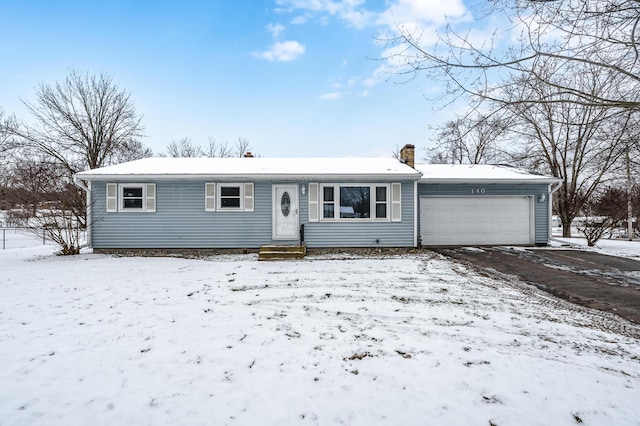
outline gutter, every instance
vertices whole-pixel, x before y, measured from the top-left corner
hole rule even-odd
[[[90,247],[92,240],[92,231],[91,227],[92,219],[91,194],[91,182],[89,181],[87,185],[83,180],[81,180],[76,173],[73,177],[73,181],[76,186],[80,188],[86,192],[86,205],[87,211],[86,218],[86,222],[87,240],[85,244],[80,247]]]
[[[88,186],[84,184],[84,183],[80,178],[79,180],[78,174],[75,174],[73,177],[73,181],[75,185],[84,190],[86,191],[84,192],[89,192],[90,190]]]
[[[419,181],[420,184],[553,184],[558,183],[558,179],[554,178],[514,179],[493,179],[471,178],[467,178],[463,179],[459,178],[429,178],[423,176]]]

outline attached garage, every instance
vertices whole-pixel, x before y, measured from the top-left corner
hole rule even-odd
[[[436,197],[422,196],[420,200],[420,217],[421,241],[436,246],[469,245],[531,245],[535,243],[534,216],[532,206],[532,197],[528,196],[478,197]]]
[[[551,177],[533,174],[507,166],[489,165],[443,165],[417,164],[415,168],[423,174],[417,186],[418,202],[418,235],[421,246],[434,246],[547,245],[550,237],[551,195],[557,188],[559,180]]]

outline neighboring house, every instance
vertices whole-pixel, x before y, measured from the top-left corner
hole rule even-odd
[[[407,247],[445,245],[490,245],[495,244],[546,245],[549,239],[551,186],[557,179],[524,173],[507,167],[493,166],[413,165],[413,145],[406,145],[401,153],[403,161],[387,158],[150,158],[78,173],[75,181],[87,190],[88,204],[89,244],[95,249],[161,248],[166,249],[203,248],[256,248],[266,245],[288,245],[300,243],[302,238],[309,248],[346,247]]]

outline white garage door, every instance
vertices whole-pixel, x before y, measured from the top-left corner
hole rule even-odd
[[[527,245],[533,243],[533,225],[532,202],[530,197],[468,197],[464,198],[450,197],[436,197],[422,196],[420,200],[420,224],[422,245],[429,246],[460,245]]]

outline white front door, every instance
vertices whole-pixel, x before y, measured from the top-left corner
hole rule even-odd
[[[298,197],[298,185],[273,185],[273,228],[272,235],[273,239],[285,239],[290,240],[299,238],[299,220]]]

